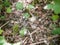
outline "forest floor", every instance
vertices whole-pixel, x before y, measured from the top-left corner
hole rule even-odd
[[[51,34],[51,32],[54,28],[54,26],[55,24],[58,28],[60,26],[59,21],[59,20],[55,22],[52,21],[51,16],[54,14],[53,11],[49,10],[45,10],[44,7],[47,3],[48,4],[46,0],[42,0],[38,1],[39,2],[34,5],[36,7],[33,9],[29,10],[29,11],[24,8],[23,10],[16,10],[15,5],[16,2],[19,2],[17,0],[13,1],[15,0],[11,0],[12,4],[12,6],[11,6],[13,11],[11,12],[13,13],[7,14],[6,13],[7,16],[5,20],[0,20],[0,28],[1,26],[4,31],[2,35],[4,36],[7,42],[12,43],[20,42],[21,40],[21,44],[24,45],[50,45],[48,44],[53,45],[53,44],[56,45],[60,45],[59,41],[58,40],[58,36],[57,38],[58,34],[57,36],[55,34],[55,36]],[[28,30],[27,31],[26,35],[22,37],[19,33],[18,31],[16,34],[13,34],[13,30],[12,27],[16,24],[20,25],[19,26],[19,30],[22,30],[20,29],[24,27]],[[23,15],[25,13],[29,13],[30,15],[31,16],[27,19],[25,19]],[[31,2],[26,3],[29,4],[31,4]],[[24,4],[26,5],[25,2]]]

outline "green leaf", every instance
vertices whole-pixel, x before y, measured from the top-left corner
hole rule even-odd
[[[3,4],[5,5],[3,6],[9,7],[11,5],[9,1],[10,0],[4,0]]]
[[[52,17],[51,17],[53,21],[55,21],[59,19],[59,16],[57,15],[52,15]]]
[[[31,16],[27,13],[24,13],[23,16],[23,17],[27,19]]]
[[[0,43],[0,45],[3,45],[3,43]]]
[[[23,3],[19,2],[17,2],[16,5],[16,9],[18,10],[22,10],[23,8]]]
[[[22,36],[26,35],[27,31],[27,29],[26,28],[22,28],[19,33],[20,33],[21,37]]]
[[[19,29],[19,25],[17,24],[16,23],[13,27],[13,33],[17,33]]]
[[[60,34],[60,28],[56,28],[54,31],[53,29],[51,33],[54,35],[59,34]]]
[[[51,4],[47,4],[45,7],[45,9],[53,9],[53,5]]]
[[[53,3],[60,4],[60,0],[52,0],[55,2]]]
[[[2,36],[0,36],[0,45],[3,45],[5,41],[4,37]]]
[[[55,14],[60,14],[60,0],[53,0],[54,2],[54,4],[49,4],[44,7],[48,7],[44,9],[52,9],[53,10]]]
[[[11,13],[12,11],[12,10],[9,6],[6,11],[7,13]]]
[[[35,7],[33,5],[29,4],[28,7],[28,9],[33,9]]]
[[[0,27],[0,34],[4,33],[3,32],[3,31]]]
[[[1,21],[2,20],[5,19],[5,16],[0,16]]]
[[[53,8],[55,14],[59,14],[60,12],[60,4],[55,4]]]
[[[4,39],[4,37],[2,36],[0,36],[0,40],[5,40]],[[1,44],[1,41],[0,42]]]

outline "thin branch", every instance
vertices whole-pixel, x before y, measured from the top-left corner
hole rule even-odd
[[[34,45],[44,43],[44,41],[40,41],[42,42],[38,42],[30,44],[30,45]]]
[[[32,35],[28,30],[28,32],[30,36],[32,42],[33,40]]]
[[[8,21],[0,27],[1,28],[8,24],[10,22]]]

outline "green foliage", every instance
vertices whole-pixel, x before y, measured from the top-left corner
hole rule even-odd
[[[60,12],[60,4],[55,4],[53,8],[54,12],[57,14],[59,14]]]
[[[53,21],[55,21],[59,19],[59,16],[57,15],[52,15],[52,17],[51,17]]]
[[[56,3],[54,4],[60,4],[60,0],[52,0]]]
[[[0,45],[3,45],[5,41],[4,37],[2,36],[0,36]]]
[[[27,29],[26,28],[22,28],[19,32],[21,36],[25,36],[27,32]]]
[[[16,9],[18,10],[22,10],[23,8],[23,3],[19,2],[17,2],[16,5]]]
[[[4,33],[3,32],[3,31],[0,27],[0,34]]]
[[[12,3],[8,0],[0,0],[0,19],[5,19],[5,13],[3,12],[10,13],[11,13],[12,10],[9,8],[11,4]],[[3,15],[3,16],[2,17],[2,15]]]
[[[3,20],[5,19],[5,16],[0,16],[0,19]]]
[[[26,13],[25,14],[24,12],[23,17],[27,19],[30,17],[30,14]]]
[[[9,7],[11,5],[9,1],[10,0],[4,0],[3,3],[5,7]]]
[[[47,6],[47,9],[52,9],[53,10],[55,14],[59,14],[60,12],[60,0],[53,0],[53,2],[54,3],[50,4],[45,5]]]
[[[19,25],[17,24],[16,23],[13,27],[13,33],[17,33],[19,29]]]
[[[7,13],[11,13],[12,11],[12,10],[9,6],[6,11]]]
[[[28,7],[28,9],[33,9],[35,7],[33,5],[29,4]]]
[[[56,28],[54,31],[53,29],[51,33],[54,35],[59,34],[60,34],[60,28]]]
[[[2,36],[0,36],[0,43],[3,42],[1,40],[4,40],[4,37]]]
[[[54,6],[52,4],[48,4],[46,8],[48,9],[52,9],[53,11],[52,7]]]

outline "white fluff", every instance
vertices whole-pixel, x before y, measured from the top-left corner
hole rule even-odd
[[[25,36],[27,34],[27,30],[25,30],[24,33]]]
[[[6,42],[2,45],[11,45],[11,44]]]
[[[18,43],[14,43],[13,45],[20,45],[21,43],[19,41]]]
[[[48,9],[48,8],[47,4],[45,7],[44,5],[44,9]]]
[[[36,29],[36,25],[32,25],[30,26],[34,29]]]
[[[29,19],[31,22],[32,22],[36,21],[36,17],[34,16]]]

